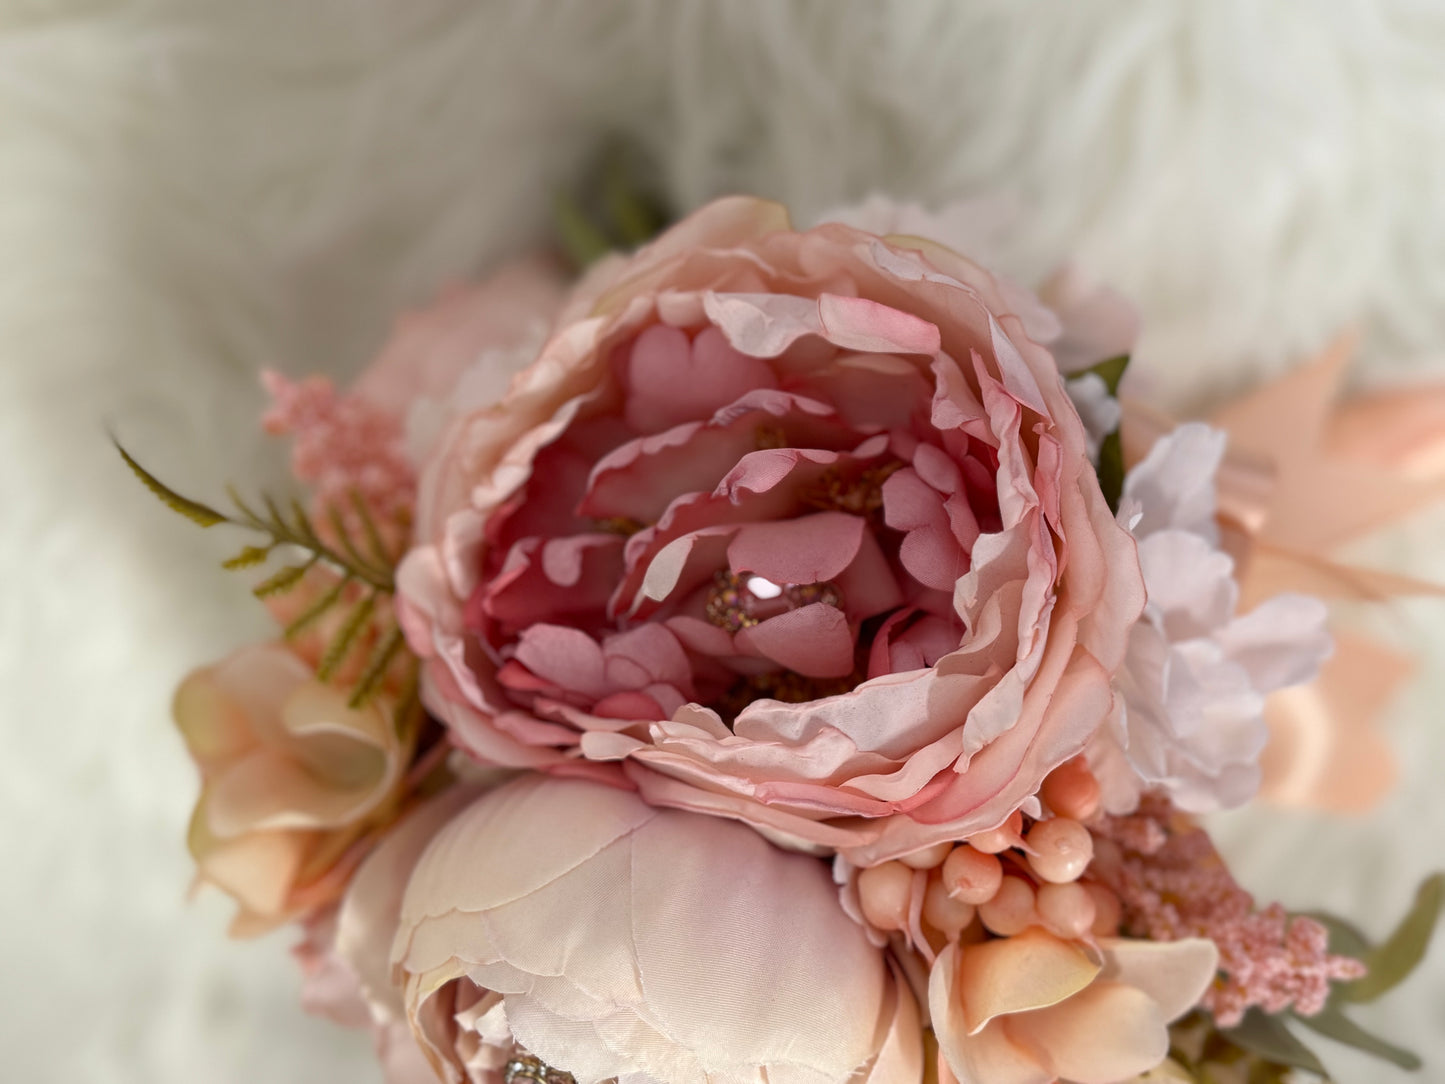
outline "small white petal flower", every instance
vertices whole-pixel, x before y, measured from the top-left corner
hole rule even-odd
[[[1277,595],[1243,616],[1236,613],[1239,591],[1232,558],[1219,547],[1215,513],[1215,478],[1224,454],[1226,434],[1201,424],[1187,424],[1160,440],[1126,478],[1119,520],[1135,534],[1149,600],[1142,618],[1132,631],[1128,653],[1115,681],[1120,704],[1111,725],[1099,733],[1089,754],[1104,790],[1106,807],[1115,812],[1129,810],[1144,787],[1163,788],[1178,807],[1197,814],[1237,806],[1252,798],[1259,785],[1259,757],[1268,736],[1263,714],[1266,693],[1312,679],[1332,648],[1323,602],[1301,595]]]

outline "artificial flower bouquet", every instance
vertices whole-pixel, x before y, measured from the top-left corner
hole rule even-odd
[[[1251,800],[1260,785],[1267,694],[1313,679],[1332,648],[1323,602],[1305,593],[1244,591],[1257,532],[1234,513],[1261,482],[1220,428],[1168,421],[1119,400],[1135,327],[1128,305],[1065,271],[1034,292],[971,261],[937,219],[878,203],[802,232],[775,203],[732,197],[702,208],[631,255],[607,254],[572,283],[546,258],[519,262],[411,317],[351,390],[269,374],[268,430],[290,436],[301,501],[233,494],[228,512],[180,495],[126,456],[154,493],[200,525],[237,524],[255,537],[227,566],[268,568],[256,588],[282,632],[185,678],[173,710],[204,783],[189,835],[200,878],[235,897],[240,935],[299,923],[307,1007],[371,1032],[389,1082],[701,1084],[1260,1082],[1323,1068],[1301,1039],[1313,1029],[1408,1065],[1412,1056],[1361,1030],[1345,1011],[1397,983],[1422,954],[1441,894],[1430,881],[1395,938],[1373,947],[1344,922],[1259,905],[1235,882],[1196,817]]]

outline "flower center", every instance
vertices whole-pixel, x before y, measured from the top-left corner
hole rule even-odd
[[[714,574],[714,582],[706,598],[704,615],[714,625],[734,633],[772,617],[816,603],[842,608],[842,594],[833,583],[795,584],[776,584],[762,577],[749,573],[738,574],[723,568]]]
[[[882,484],[904,464],[901,460],[893,459],[847,475],[834,466],[824,472],[815,483],[801,494],[802,503],[808,507],[825,511],[840,511],[866,517],[877,526],[881,523],[883,512]]]
[[[516,1053],[506,1063],[503,1076],[504,1084],[575,1084],[574,1077],[569,1073],[553,1068],[519,1047]]]

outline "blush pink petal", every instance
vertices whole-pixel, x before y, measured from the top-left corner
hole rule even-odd
[[[650,1079],[692,1084],[820,1084],[847,1079],[912,1082],[921,1074],[921,1043],[910,993],[841,908],[823,865],[773,849],[752,831],[723,821],[653,808],[631,793],[588,784],[535,778],[513,783],[479,800],[445,827],[418,862],[407,889],[395,954],[412,1022],[435,1064],[464,1080],[459,1028],[434,1010],[464,986],[485,999],[499,997],[510,1034],[539,1058],[582,1079]],[[729,929],[748,931],[746,939],[716,935]]]
[[[825,293],[815,299],[779,294],[709,294],[705,298],[705,311],[714,324],[737,350],[756,358],[772,358],[782,354],[804,336],[816,336],[837,347],[862,352],[894,352],[931,355],[939,350],[938,328],[913,315],[864,298],[839,296]]]

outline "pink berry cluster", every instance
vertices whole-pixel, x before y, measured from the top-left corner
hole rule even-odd
[[[415,496],[416,476],[406,453],[401,421],[358,393],[338,394],[329,379],[314,376],[297,383],[274,371],[263,373],[263,384],[273,401],[262,421],[269,434],[293,436],[292,471],[297,479],[312,485],[314,515],[318,529],[329,533],[332,508],[350,532],[358,532],[354,502],[359,500],[382,532],[401,534],[395,541],[404,541]]]
[[[1249,1008],[1257,1006],[1271,1014],[1290,1008],[1305,1016],[1323,1010],[1333,982],[1358,978],[1366,971],[1358,959],[1328,954],[1326,929],[1314,919],[1290,915],[1277,903],[1258,910],[1253,897],[1234,880],[1206,833],[1154,795],[1131,817],[1105,818],[1099,826],[1100,856],[1095,872],[1114,889],[1123,906],[1124,924],[1133,934],[1160,941],[1202,936],[1214,940],[1220,952],[1220,976],[1202,1002],[1222,1028],[1237,1025]]]

